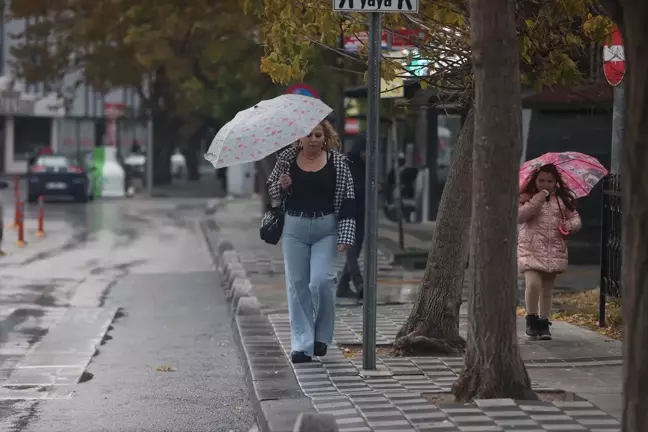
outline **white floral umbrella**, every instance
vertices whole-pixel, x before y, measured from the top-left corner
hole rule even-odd
[[[269,100],[262,101],[253,107],[240,112],[217,133],[204,157],[218,169],[239,164],[258,161],[303,137],[311,133],[312,130],[334,110],[318,99],[307,96],[292,94],[286,94]]]

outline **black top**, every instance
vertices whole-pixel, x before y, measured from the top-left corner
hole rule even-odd
[[[336,171],[330,154],[327,154],[327,161],[323,168],[314,172],[304,171],[298,165],[296,160],[291,166],[289,174],[292,180],[292,184],[286,199],[286,212],[290,214],[308,217],[318,217],[334,213],[334,206],[336,182]]]

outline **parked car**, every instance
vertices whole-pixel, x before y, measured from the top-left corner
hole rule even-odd
[[[48,196],[70,197],[79,202],[86,202],[92,199],[94,194],[92,177],[82,162],[74,158],[59,154],[39,155],[28,168],[27,177],[27,198],[29,202],[36,202],[39,196],[50,197]]]

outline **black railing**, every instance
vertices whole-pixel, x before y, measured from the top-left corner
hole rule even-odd
[[[606,301],[608,297],[617,299],[621,297],[622,290],[621,279],[622,255],[622,228],[621,179],[619,174],[612,174],[604,179],[602,205],[600,284],[599,315],[599,327],[605,327],[605,317]]]

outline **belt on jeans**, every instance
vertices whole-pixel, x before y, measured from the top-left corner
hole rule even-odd
[[[327,216],[333,214],[333,212],[325,212],[321,211],[317,212],[313,212],[299,211],[288,209],[285,214],[291,215],[289,216],[308,218],[318,218]]]

